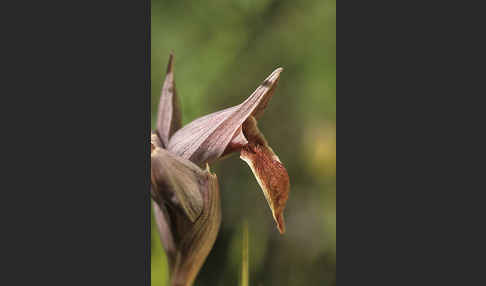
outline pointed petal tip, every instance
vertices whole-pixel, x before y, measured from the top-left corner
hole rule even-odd
[[[167,67],[167,74],[173,72],[173,64],[174,54],[172,50],[169,55],[169,61]]]
[[[283,70],[284,69],[280,67],[276,69],[261,83],[260,87],[269,88],[271,88],[276,85],[279,79],[280,75],[280,74]]]
[[[269,82],[271,82],[272,83],[279,79],[280,73],[284,70],[282,69],[284,68],[280,67],[278,68],[272,72],[270,76],[264,81]]]

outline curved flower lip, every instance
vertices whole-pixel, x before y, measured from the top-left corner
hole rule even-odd
[[[216,160],[222,155],[234,137],[240,138],[240,142],[244,143],[238,131],[251,114],[257,118],[263,114],[265,108],[273,94],[279,79],[282,68],[278,68],[270,74],[254,92],[241,104],[204,116],[193,121],[173,134],[169,141],[167,148],[170,151],[199,165]]]
[[[240,158],[248,164],[262,190],[270,208],[278,229],[281,234],[285,233],[285,223],[283,214],[290,190],[290,185],[288,173],[278,157],[269,145],[263,135],[258,128],[256,119],[252,115],[243,125],[244,133],[250,143],[241,149]]]

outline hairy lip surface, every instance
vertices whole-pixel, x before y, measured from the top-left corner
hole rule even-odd
[[[277,224],[278,230],[282,235],[285,231],[285,223],[283,213],[289,195],[290,187],[290,182],[288,174],[285,168],[273,151],[268,145],[263,135],[259,130],[257,126],[257,122],[254,117],[250,117],[243,126],[243,132],[249,143],[241,149],[240,158],[249,165],[263,192],[270,208],[274,219]]]

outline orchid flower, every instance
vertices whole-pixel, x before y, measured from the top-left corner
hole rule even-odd
[[[282,68],[277,69],[269,75],[257,89],[241,104],[198,118],[181,128],[181,114],[174,79],[172,53],[169,58],[166,77],[162,88],[156,128],[151,137],[151,195],[153,199],[154,212],[162,243],[168,258],[172,285],[191,285],[214,243],[221,223],[221,212],[219,188],[217,176],[210,171],[209,164],[234,152],[240,152],[240,158],[249,165],[267,200],[278,229],[282,235],[286,230],[283,213],[289,193],[289,178],[285,168],[264,137],[257,126],[257,119],[261,117],[275,90]]]

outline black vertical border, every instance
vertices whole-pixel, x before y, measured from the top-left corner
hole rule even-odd
[[[146,21],[145,26],[145,49],[146,53],[145,58],[145,92],[146,100],[145,111],[146,109],[145,127],[146,135],[145,133],[146,143],[145,147],[146,153],[146,185],[150,187],[150,150],[151,110],[151,0],[145,0],[145,17]],[[147,187],[146,194],[146,247],[146,260],[145,262],[146,272],[145,285],[150,286],[151,284],[151,206],[150,189]]]
[[[485,285],[484,260],[484,199],[479,199],[484,190],[484,165],[484,104],[480,103],[484,96],[484,45],[481,41],[485,24],[483,10],[471,3],[442,3],[423,1],[416,3],[385,1],[366,1],[338,0],[337,5],[337,74],[338,126],[337,195],[338,285],[356,285],[370,280],[375,285]]]
[[[1,105],[11,112],[2,113],[7,128],[2,129],[2,166],[7,171],[2,178],[2,210],[12,207],[3,217],[7,222],[2,221],[2,239],[8,240],[3,244],[2,257],[8,264],[8,271],[2,271],[0,285],[150,285],[150,195],[149,191],[150,157],[150,24],[151,0],[118,2],[89,0],[69,4],[49,1],[40,3],[4,3],[13,7],[2,7],[8,17],[8,31],[2,39],[7,49],[2,66],[7,76],[1,86],[7,89]]]

